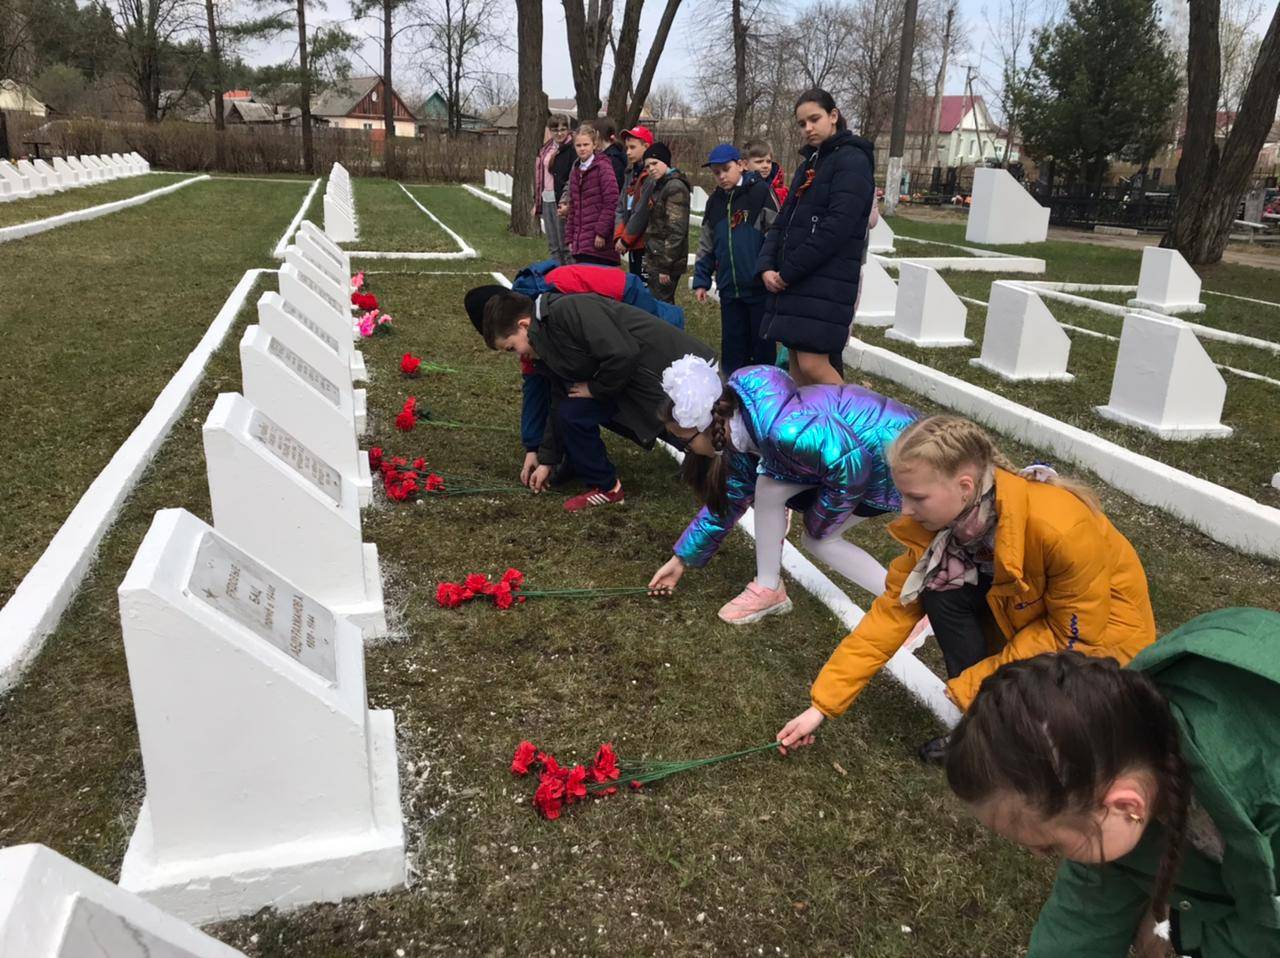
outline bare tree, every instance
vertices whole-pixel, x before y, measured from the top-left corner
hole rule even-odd
[[[460,132],[474,83],[487,73],[481,54],[497,45],[499,41],[495,25],[502,10],[501,0],[429,0],[418,9],[418,48],[424,56],[427,75],[436,83],[445,102],[448,115],[448,129],[452,132]]]
[[[519,94],[511,211],[511,230],[518,235],[531,236],[536,234],[534,163],[542,138],[548,115],[547,101],[542,82],[542,52],[543,30],[542,0],[516,0],[517,13]]]
[[[613,50],[613,71],[605,113],[623,129],[627,127],[621,125],[633,92],[633,74],[638,44],[640,20],[645,0],[626,0],[622,22],[616,40],[611,38]]]
[[[30,78],[35,69],[34,40],[29,20],[15,0],[0,0],[0,77],[24,81]]]
[[[1257,29],[1263,17],[1263,7],[1259,0],[1226,0],[1222,6],[1220,25],[1221,63],[1221,92],[1218,109],[1227,113],[1237,112],[1243,98],[1261,41]]]
[[[656,87],[648,98],[647,103],[650,112],[656,120],[666,120],[676,117],[685,117],[690,114],[691,109],[680,88],[673,84],[668,83]]]
[[[904,0],[858,0],[854,5],[854,14],[861,29],[856,33],[850,70],[852,100],[848,112],[848,120],[868,139],[875,140],[889,125],[896,80],[904,12]]]
[[[147,122],[155,122],[162,118],[168,104],[162,102],[162,86],[172,67],[173,52],[185,37],[192,36],[199,23],[199,8],[190,0],[112,0],[111,13],[121,39],[125,72]],[[187,64],[181,92],[186,93],[199,65],[198,61]]]
[[[1187,124],[1182,156],[1176,174],[1178,204],[1170,227],[1160,245],[1177,249],[1193,264],[1217,263],[1222,256],[1238,206],[1275,115],[1280,92],[1280,7],[1276,10],[1261,43],[1242,96],[1236,120],[1221,147],[1217,141],[1217,115],[1221,94],[1221,50],[1219,34],[1219,0],[1198,0],[1190,8],[1189,35]]]
[[[471,99],[477,111],[481,113],[507,108],[518,101],[518,87],[515,80],[509,74],[498,72],[487,72],[479,75],[476,80],[471,92]]]
[[[613,0],[588,0],[585,9],[582,0],[562,0],[565,11],[569,57],[573,77],[579,119],[586,120],[599,116],[601,104],[599,92],[605,54],[609,48],[613,30]],[[634,26],[638,32],[639,17],[637,12]]]
[[[661,57],[677,13],[681,4],[681,0],[667,0],[647,56],[639,77],[635,83],[630,103],[621,114],[614,113],[611,104],[610,113],[620,129],[627,129],[635,126],[644,107]],[[615,64],[615,71],[619,68]]]
[[[855,35],[860,27],[852,7],[830,0],[818,0],[802,12],[795,22],[791,46],[796,63],[803,76],[803,84],[807,87],[816,87],[829,90],[838,102],[846,102],[850,92],[848,68],[854,53]]]
[[[393,55],[396,39],[413,25],[403,24],[398,30],[393,26],[396,12],[407,6],[410,0],[352,0],[351,8],[353,17],[357,19],[374,18],[378,21],[381,32],[379,46],[382,56],[380,75],[383,82],[383,170],[386,177],[395,178],[398,174],[395,152],[395,104],[397,97],[397,88],[393,81]]]

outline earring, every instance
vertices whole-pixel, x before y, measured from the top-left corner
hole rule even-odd
[[[1143,821],[1142,817],[1135,813],[1129,813],[1127,817],[1130,822],[1137,824],[1141,824]]]

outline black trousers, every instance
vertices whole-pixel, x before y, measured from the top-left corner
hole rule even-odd
[[[999,636],[999,630],[985,598],[991,584],[991,576],[981,576],[978,584],[943,591],[925,590],[921,595],[921,600],[943,655],[948,678],[953,678],[989,655],[989,637]]]

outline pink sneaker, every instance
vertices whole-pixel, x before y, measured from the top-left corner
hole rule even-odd
[[[740,594],[722,607],[718,613],[720,619],[729,624],[740,625],[752,624],[767,616],[774,614],[783,614],[791,611],[792,603],[786,593],[785,584],[781,584],[777,589],[766,589],[753,580]]]

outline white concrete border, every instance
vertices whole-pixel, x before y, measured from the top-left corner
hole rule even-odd
[[[962,714],[947,696],[945,683],[914,656],[905,645],[886,664],[887,671],[936,716],[948,728],[953,728]],[[852,631],[865,615],[864,611],[790,542],[784,542],[782,562],[784,568],[800,586],[812,594],[830,610],[847,630]],[[738,523],[739,528],[754,539],[754,510],[749,508]],[[683,454],[664,442],[658,444],[679,462],[683,462]],[[495,281],[510,288],[512,282],[501,272],[493,272]]]
[[[462,188],[472,195],[490,204],[505,213],[510,214],[511,210],[510,204],[487,192],[467,184],[462,184]]]
[[[42,219],[0,228],[0,243],[8,242],[57,228],[72,223],[90,220],[130,207],[140,205],[198,182],[211,180],[207,174],[189,178],[173,184],[123,199],[78,210],[71,211]]]
[[[961,414],[969,416],[1014,439],[1052,452],[1097,473],[1104,482],[1144,503],[1158,507],[1215,539],[1244,553],[1280,559],[1280,509],[1265,506],[1245,496],[1128,449],[957,378],[912,361],[893,352],[852,338],[844,352],[845,361],[852,367],[903,386]]]
[[[345,250],[351,258],[376,259],[435,260],[433,261],[471,259],[478,258],[478,253],[458,234],[446,225],[409,192],[402,182],[397,183],[405,194],[421,211],[441,228],[459,247],[459,251],[447,252],[412,252]]]
[[[241,278],[193,350],[155,400],[150,409],[87,488],[52,539],[0,612],[0,694],[16,685],[73,598],[96,555],[99,544],[116,519],[127,498],[198,388],[209,360],[222,343],[259,277],[275,270],[251,269]]]
[[[285,250],[301,223],[321,182],[321,178],[316,178],[312,183],[301,205],[273,250],[273,258],[279,260],[284,258]],[[288,182],[304,182],[304,181],[292,181]]]

